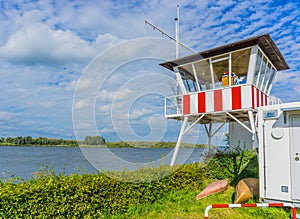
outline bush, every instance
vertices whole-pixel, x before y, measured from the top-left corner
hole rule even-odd
[[[258,178],[258,164],[257,155],[255,151],[247,151],[238,147],[233,148],[228,148],[223,151],[218,151],[210,160],[208,164],[209,172],[209,176],[212,178],[221,179],[230,178],[230,185],[236,185],[241,179],[249,177]]]
[[[85,174],[81,175],[75,174],[68,176],[61,174],[57,176],[53,175],[51,170],[47,172],[43,172],[30,181],[26,182],[22,180],[15,184],[15,179],[0,183],[0,217],[3,218],[104,218],[114,215],[124,213],[129,209],[139,205],[150,204],[160,200],[167,196],[170,192],[184,190],[199,187],[206,176],[204,168],[201,168],[200,164],[191,164],[189,165],[184,165],[174,171],[174,167],[164,166],[157,168],[142,168],[136,171],[111,172],[109,177],[108,173],[90,174]],[[127,180],[131,176],[131,182],[119,181],[113,177],[122,177]],[[152,176],[157,176],[156,181],[146,181]]]

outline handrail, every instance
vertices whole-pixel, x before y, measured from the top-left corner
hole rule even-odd
[[[165,117],[182,116],[182,95],[179,95],[175,96],[165,97]]]
[[[259,203],[241,204],[213,204],[206,207],[205,212],[204,219],[208,219],[209,218],[208,214],[210,209],[215,208],[237,208],[254,207],[290,207],[292,211],[292,219],[296,219],[297,215],[296,213],[296,209],[294,205],[290,203],[283,203],[278,202],[274,203]]]

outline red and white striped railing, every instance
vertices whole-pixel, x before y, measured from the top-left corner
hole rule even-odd
[[[165,98],[165,115],[167,118],[179,116],[183,116],[196,115],[208,113],[208,114],[213,113],[244,110],[251,110],[256,109],[261,106],[267,106],[270,98],[264,93],[260,90],[254,86],[250,84],[245,84],[231,87],[226,87],[218,88],[211,90],[189,93],[183,95],[168,97]]]
[[[256,207],[290,207],[292,211],[292,219],[296,219],[296,210],[295,206],[290,203],[252,203],[248,204],[214,204],[207,206],[205,210],[205,214],[204,219],[208,219],[209,218],[208,214],[210,209],[215,208],[239,208]]]
[[[239,110],[246,109],[255,109],[258,107],[268,105],[268,96],[261,91],[257,88],[252,85],[238,85],[240,86],[226,87],[222,88],[213,90],[202,91],[197,93],[190,93],[183,95],[183,115],[197,114],[208,113],[213,113],[225,111]]]

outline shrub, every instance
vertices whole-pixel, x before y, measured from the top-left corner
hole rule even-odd
[[[51,171],[42,172],[36,176],[36,178],[29,181],[24,181],[20,180],[19,183],[14,183],[15,179],[0,183],[0,218],[100,218],[104,218],[123,213],[135,206],[153,203],[162,199],[173,191],[187,190],[192,188],[199,187],[206,176],[205,169],[199,164],[190,164],[184,165],[175,170],[168,166],[162,166],[158,168],[142,168],[136,171],[132,171],[111,172],[109,176],[105,173],[76,175],[75,173],[69,176],[62,175],[54,176]],[[115,179],[115,176],[126,178],[131,176],[131,182],[126,182]],[[146,181],[154,176],[157,177],[155,181]],[[145,177],[144,181],[141,181],[141,177]]]
[[[238,147],[228,148],[222,151],[218,151],[210,160],[208,164],[209,172],[209,176],[212,178],[222,179],[229,178],[231,185],[237,185],[238,181],[244,178],[251,177],[258,178],[258,164],[257,155],[255,151],[247,151]]]

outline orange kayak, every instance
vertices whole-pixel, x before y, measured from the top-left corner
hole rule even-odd
[[[235,198],[234,202],[235,204],[242,203],[249,200],[250,199],[259,195],[259,180],[255,178],[247,178],[240,180],[235,189]]]
[[[224,191],[225,190],[228,188],[228,184],[229,180],[227,179],[223,179],[225,180],[218,180],[213,182],[206,186],[204,190],[203,190],[196,196],[196,200],[199,200],[213,194]]]

